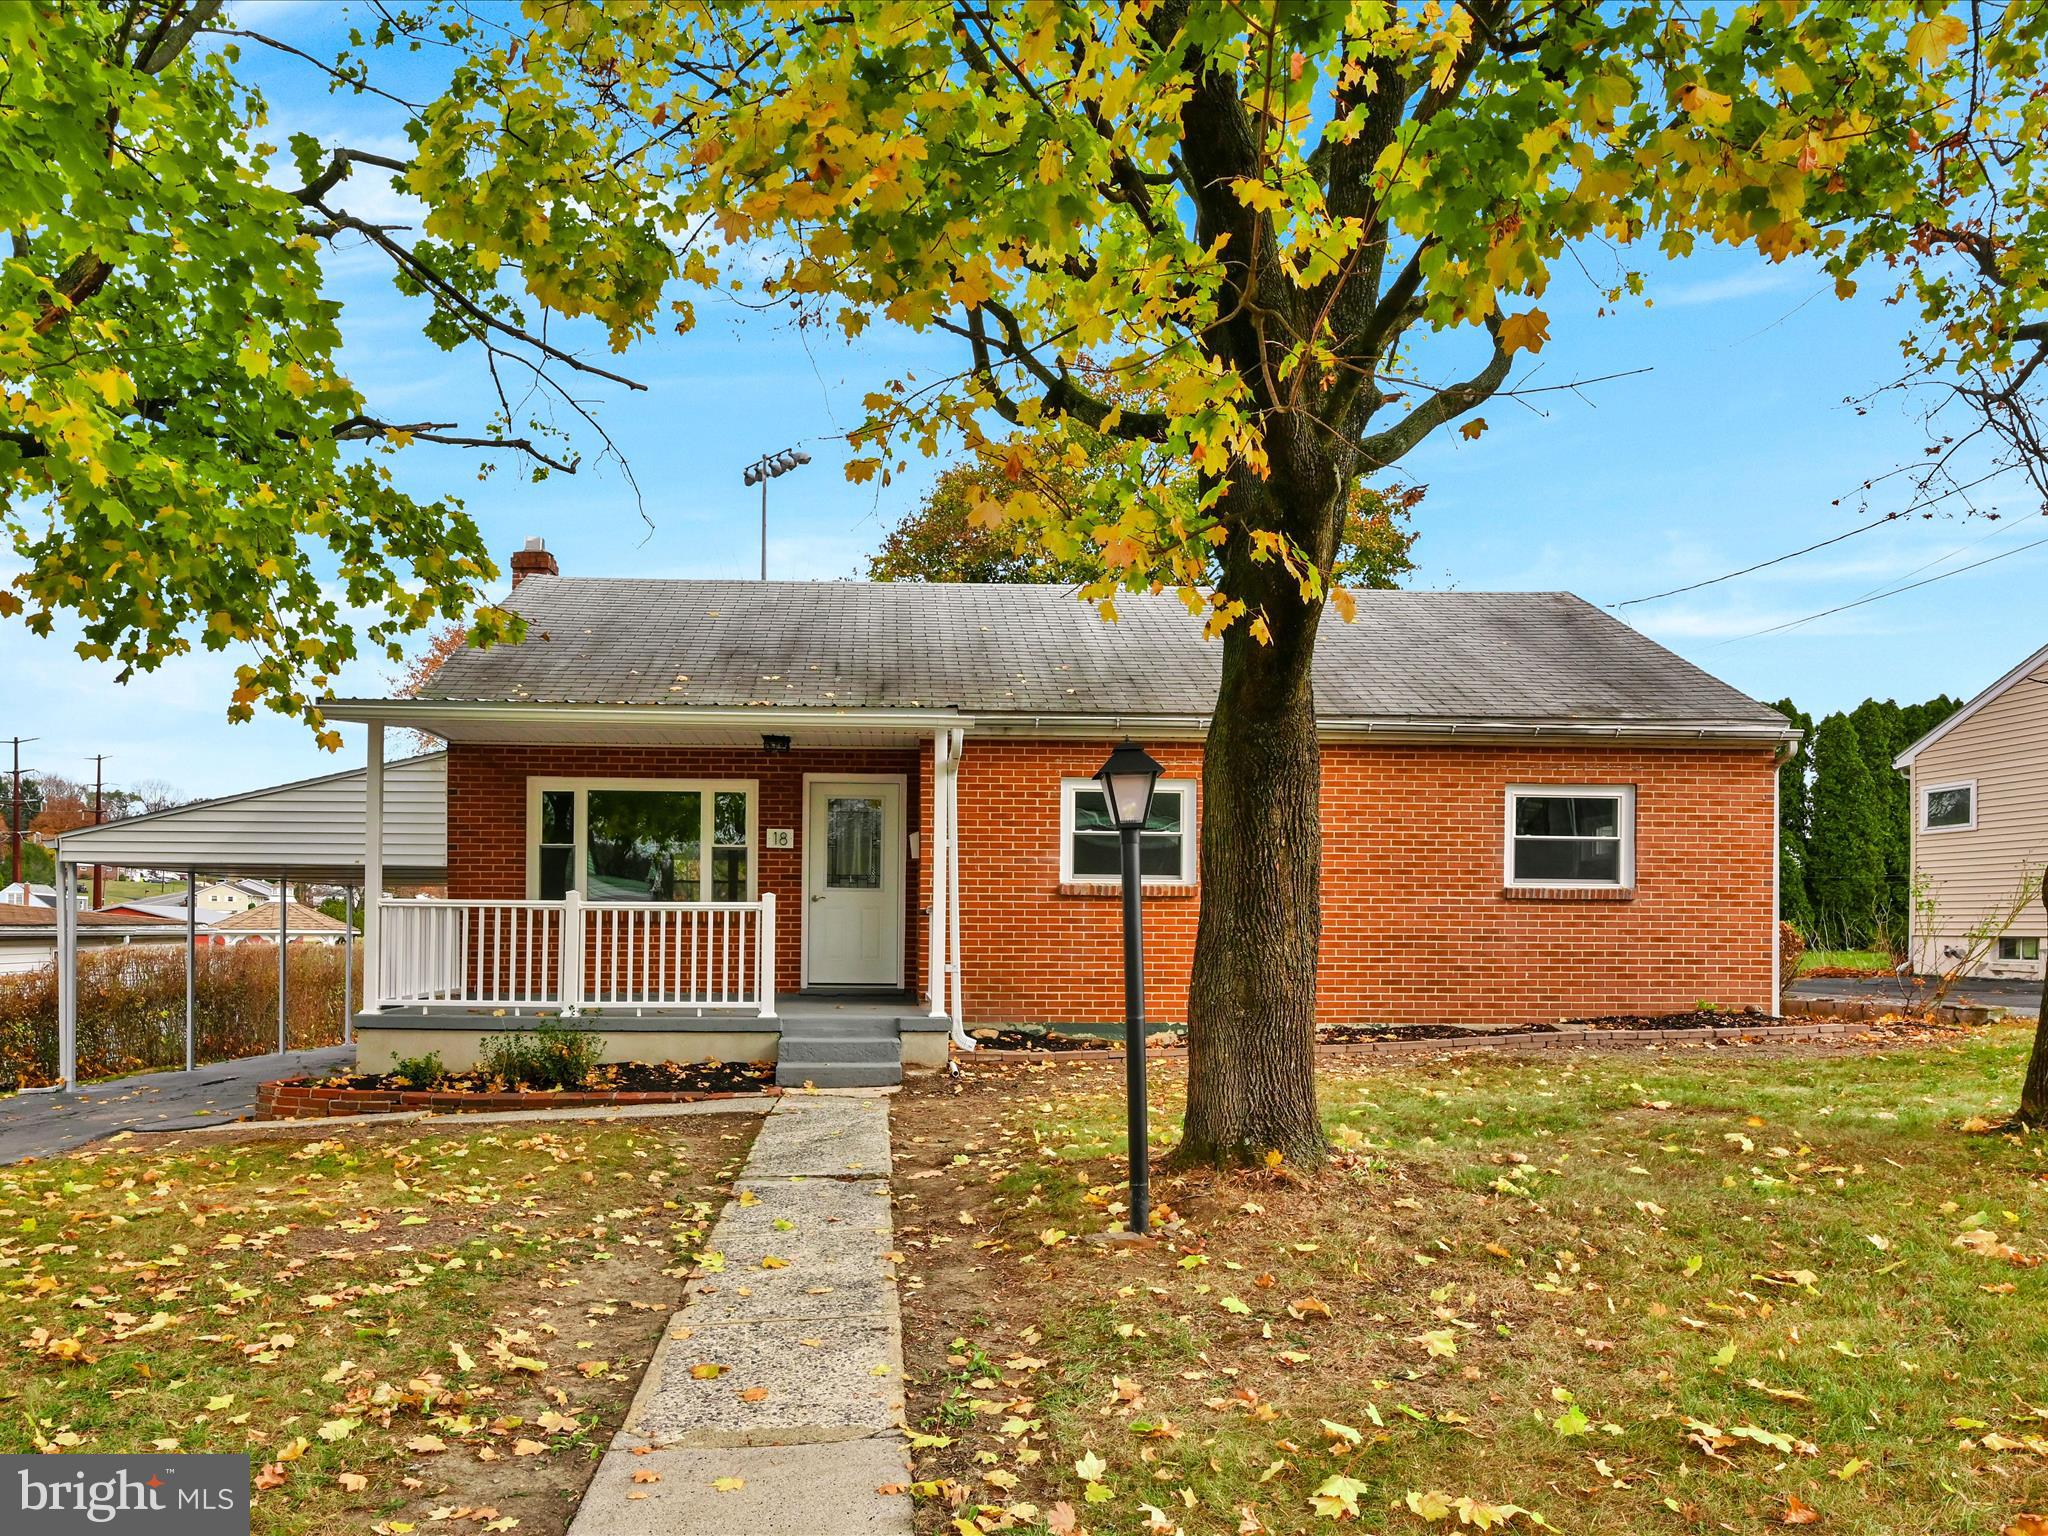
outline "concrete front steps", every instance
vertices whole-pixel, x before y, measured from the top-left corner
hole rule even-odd
[[[884,1087],[901,1084],[907,1043],[918,1063],[936,1045],[943,1053],[944,1035],[934,1033],[934,1020],[908,1010],[915,1005],[900,996],[861,994],[801,995],[785,1004],[781,1017],[776,1079],[779,1086],[827,1088]]]

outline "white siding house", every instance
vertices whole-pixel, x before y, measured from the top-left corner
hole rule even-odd
[[[2039,883],[2048,863],[2048,647],[2042,647],[1894,760],[1911,782],[1912,869],[1922,895],[1915,903],[1911,949],[1918,970],[1945,971],[1972,948],[1970,932],[2010,907],[2024,886],[2033,886],[2032,900],[1979,961],[1969,968],[1972,975],[2039,979],[2048,949],[2048,915],[2040,901]],[[1931,901],[1933,922],[1919,908]]]

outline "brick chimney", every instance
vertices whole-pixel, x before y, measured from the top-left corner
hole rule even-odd
[[[560,574],[556,557],[546,549],[543,538],[530,537],[524,547],[511,556],[510,562],[512,585],[515,589],[526,578],[539,575],[556,576]]]

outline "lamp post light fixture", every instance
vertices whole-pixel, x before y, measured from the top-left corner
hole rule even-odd
[[[743,476],[743,483],[748,485],[759,484],[761,488],[761,535],[760,580],[767,580],[767,482],[811,461],[811,456],[799,448],[790,448],[779,453],[765,456],[748,467]]]
[[[1103,789],[1109,816],[1119,834],[1126,1008],[1127,1130],[1130,1171],[1129,1232],[1146,1235],[1149,1222],[1149,1153],[1141,899],[1140,834],[1147,822],[1162,765],[1127,737],[1113,752],[1094,777]]]

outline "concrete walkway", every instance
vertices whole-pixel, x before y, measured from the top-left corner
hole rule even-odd
[[[569,1536],[909,1536],[912,1526],[903,1404],[900,1316],[889,1253],[893,1247],[887,1097],[856,1089],[846,1093],[787,1093],[767,1116],[705,1252],[715,1256],[672,1318],[623,1425],[586,1491]]]
[[[54,1155],[121,1131],[170,1131],[217,1124],[254,1114],[257,1085],[276,1078],[333,1071],[353,1060],[354,1046],[335,1047],[226,1061],[184,1071],[143,1074],[90,1085],[69,1093],[26,1093],[0,1099],[0,1164]]]

